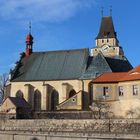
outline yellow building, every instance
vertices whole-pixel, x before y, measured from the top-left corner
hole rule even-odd
[[[126,117],[133,118],[140,117],[140,66],[137,66],[137,67],[133,69],[128,72],[114,73],[105,73],[93,80],[94,87],[93,88],[93,94],[94,92],[93,100],[96,101],[109,102],[111,106],[111,109],[115,116],[122,117]]]
[[[33,52],[33,38],[30,32],[26,39],[26,49],[25,53],[22,53],[20,59],[17,63],[15,69],[11,73],[10,92],[10,96],[15,97],[20,97],[25,99],[32,107],[33,111],[48,110],[86,110],[92,102],[92,98],[93,94],[92,89],[92,85],[91,81],[99,75],[105,72],[121,72],[130,70],[132,67],[128,60],[124,56],[122,49],[119,45],[112,19],[112,17],[103,17],[101,23],[101,28],[98,35],[96,39],[96,45],[95,49],[91,49],[91,54],[88,48],[73,50],[52,51],[42,52]],[[110,47],[107,51],[105,47]],[[96,54],[94,53],[96,50]]]

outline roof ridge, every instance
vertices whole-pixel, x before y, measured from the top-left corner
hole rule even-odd
[[[81,48],[77,49],[70,49],[66,50],[68,49],[64,50],[57,50],[49,51],[51,50],[46,51],[34,52],[32,53],[45,53],[58,52],[65,52],[69,51],[67,52],[71,51],[69,52],[76,51],[85,50],[89,50],[89,48]]]

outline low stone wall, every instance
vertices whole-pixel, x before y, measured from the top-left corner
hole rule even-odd
[[[140,138],[140,120],[129,119],[129,120],[122,119],[118,119],[114,120],[113,119],[109,120],[106,119],[102,120],[88,120],[90,119],[84,120],[57,120],[53,119],[49,120],[50,119],[43,119],[39,120],[35,119],[37,120],[0,120],[0,140],[47,140],[75,140],[79,140],[84,139],[82,140],[106,139],[110,139],[117,138],[117,139],[121,138],[126,139],[128,140],[129,138],[132,140]]]
[[[34,132],[42,132],[40,133],[47,132],[65,132],[90,133],[110,133],[119,134],[117,133],[124,134],[139,134],[140,132],[140,120],[129,119],[129,120],[122,119],[112,120],[71,120],[54,120],[56,119],[47,120],[41,119],[43,120],[0,120],[0,131],[15,131]]]
[[[52,120],[47,120],[41,119],[43,120],[6,120],[0,121],[0,131],[16,131],[39,132],[108,132],[108,120],[58,120],[50,119]]]
[[[100,134],[95,134],[91,136],[91,135],[89,136],[84,133],[82,134],[84,135],[82,135],[78,133],[73,133],[65,135],[61,133],[57,134],[56,133],[46,134],[40,134],[42,135],[33,133],[32,134],[22,133],[1,133],[0,131],[0,139],[3,140],[140,140],[139,137],[140,136],[132,135],[126,135],[128,136],[120,135],[116,135]]]

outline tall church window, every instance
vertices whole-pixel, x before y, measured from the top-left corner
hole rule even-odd
[[[36,90],[34,94],[34,110],[39,111],[41,110],[41,94],[39,90]]]
[[[137,85],[133,85],[133,95],[138,95],[138,86]]]
[[[57,109],[57,105],[59,104],[59,95],[57,91],[55,90],[54,89],[50,95],[50,98],[51,102],[50,100],[51,106],[50,104],[50,109],[53,111]]]
[[[76,91],[75,90],[71,90],[69,93],[69,98],[70,98],[75,95],[76,95]]]
[[[123,96],[124,92],[123,90],[123,86],[119,86],[119,96]]]
[[[109,88],[107,87],[103,87],[103,96],[105,97],[109,96]]]
[[[18,90],[16,94],[16,97],[20,98],[24,98],[23,93],[21,90]]]

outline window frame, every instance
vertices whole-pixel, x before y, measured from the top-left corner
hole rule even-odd
[[[134,85],[132,86],[133,90],[133,96],[138,96],[138,85]]]
[[[119,96],[124,96],[124,90],[123,86],[119,86],[118,90],[119,88]]]

